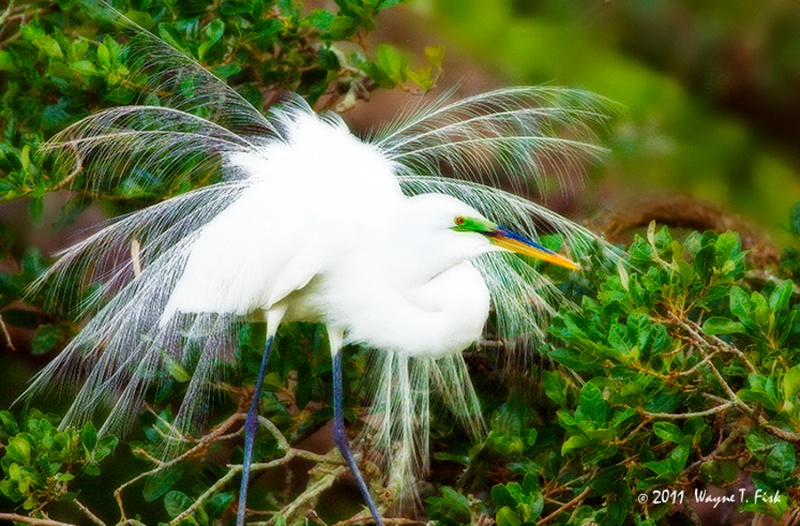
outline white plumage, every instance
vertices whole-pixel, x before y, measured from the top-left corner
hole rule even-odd
[[[162,100],[171,107],[129,106],[94,114],[58,134],[47,147],[65,167],[80,163],[89,189],[111,188],[132,173],[154,174],[159,178],[202,176],[216,181],[118,219],[66,251],[40,283],[80,283],[82,288],[102,285],[82,307],[93,317],[62,353],[37,376],[28,393],[58,385],[81,386],[62,425],[79,425],[110,400],[114,405],[102,431],[126,425],[136,413],[149,386],[168,378],[170,363],[177,362],[194,371],[175,424],[185,430],[203,421],[212,384],[219,379],[220,366],[235,361],[234,333],[253,313],[266,317],[272,335],[280,322],[317,321],[327,325],[334,354],[340,339],[380,350],[374,375],[373,412],[379,415],[376,443],[386,451],[389,485],[413,499],[415,478],[427,469],[429,391],[437,389],[453,412],[474,432],[481,427],[479,409],[460,352],[479,338],[492,305],[500,337],[539,339],[560,295],[530,262],[499,247],[488,234],[460,231],[454,221],[465,217],[485,226],[499,223],[535,240],[540,222],[564,235],[567,246],[578,253],[596,240],[593,234],[540,206],[482,183],[501,179],[517,183],[574,170],[600,150],[592,145],[591,123],[603,118],[598,99],[580,91],[523,87],[498,90],[445,105],[442,99],[408,116],[365,142],[354,137],[337,115],[318,116],[299,98],[290,97],[264,116],[201,67],[146,33],[140,38],[148,64],[170,65],[152,73],[161,95],[188,78],[198,85],[192,98],[180,94]],[[134,258],[123,258],[135,245]]]
[[[276,141],[250,152],[237,152],[224,159],[227,170],[241,172],[251,183],[248,190],[199,230],[183,273],[161,318],[164,324],[177,309],[183,312],[222,312],[244,315],[255,310],[268,308],[304,286],[315,276],[341,258],[360,236],[374,237],[375,231],[385,220],[384,215],[403,200],[403,195],[390,164],[376,149],[357,140],[339,120],[322,121],[305,109],[295,108],[286,122],[288,134],[285,142]],[[239,247],[247,247],[244,254]]]

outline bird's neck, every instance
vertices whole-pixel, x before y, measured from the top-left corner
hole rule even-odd
[[[385,267],[387,278],[399,288],[403,290],[424,286],[437,278],[449,270],[487,251],[485,245],[480,238],[475,238],[475,245],[467,244],[458,247],[458,250],[453,250],[443,239],[443,243],[432,242],[423,236],[417,236],[412,233],[404,233],[390,238],[394,240],[391,245],[383,253],[389,255],[389,259],[386,263]]]
[[[488,316],[490,303],[489,292],[481,275],[468,261],[462,261],[436,274],[425,282],[412,285],[398,285],[397,279],[381,280],[381,285],[375,287],[375,291],[380,291],[380,300],[369,309],[358,309],[358,316],[367,317],[370,323],[350,323],[348,335],[351,341],[409,356],[436,358],[462,351],[479,338]],[[413,279],[418,281],[420,275],[416,274]]]

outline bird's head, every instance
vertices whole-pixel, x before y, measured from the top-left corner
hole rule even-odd
[[[407,200],[402,222],[409,245],[432,259],[441,259],[440,266],[444,268],[456,263],[488,252],[499,251],[514,252],[574,270],[578,270],[579,266],[570,260],[526,237],[501,226],[485,217],[481,213],[458,199],[442,194],[421,194]]]
[[[500,250],[518,253],[557,265],[574,270],[581,269],[577,264],[555,252],[532,240],[511,230],[505,228],[483,217],[474,210],[472,215],[456,215],[453,219],[453,225],[451,229],[456,232],[480,234],[486,238],[492,246]]]

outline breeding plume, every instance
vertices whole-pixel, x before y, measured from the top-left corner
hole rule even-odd
[[[237,521],[245,523],[247,483],[262,383],[273,339],[280,325],[302,320],[326,325],[333,362],[335,441],[357,480],[375,522],[383,519],[361,477],[345,431],[342,409],[342,345],[372,347],[376,353],[371,424],[364,427],[386,456],[386,483],[398,501],[415,498],[415,479],[426,474],[429,393],[438,391],[456,416],[472,431],[480,430],[480,414],[461,353],[479,339],[491,311],[500,337],[539,339],[560,295],[541,273],[539,260],[577,270],[580,252],[595,239],[588,231],[538,205],[497,188],[499,182],[523,187],[578,170],[585,159],[600,152],[592,143],[591,125],[602,118],[599,100],[579,91],[523,87],[503,89],[449,103],[442,98],[410,113],[366,139],[356,138],[336,114],[317,115],[300,97],[288,96],[264,115],[215,77],[153,36],[139,32],[137,45],[163,106],[123,106],[90,116],[59,133],[46,148],[92,190],[109,189],[138,174],[137,185],[174,178],[214,181],[117,219],[66,251],[42,279],[63,296],[76,294],[57,285],[78,283],[94,291],[82,305],[91,318],[63,352],[35,378],[30,393],[58,386],[79,387],[62,426],[81,425],[100,407],[112,406],[101,432],[125,426],[137,412],[149,387],[167,379],[175,362],[193,372],[174,424],[183,431],[202,425],[213,384],[219,381],[221,366],[236,361],[235,335],[242,322],[265,320],[267,338],[256,390],[245,424],[245,452]],[[562,234],[572,255],[563,257],[536,242],[540,225]]]

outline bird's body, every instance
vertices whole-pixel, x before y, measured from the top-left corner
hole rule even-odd
[[[240,315],[285,308],[282,321],[319,322],[344,334],[344,341],[412,356],[439,356],[462,351],[479,338],[489,313],[490,294],[483,278],[468,260],[494,248],[482,236],[459,241],[463,234],[452,233],[453,219],[460,215],[479,215],[475,210],[451,197],[435,193],[406,198],[390,163],[379,152],[354,138],[341,122],[322,120],[311,114],[298,114],[287,142],[268,145],[255,154],[236,153],[224,162],[254,181],[252,186],[197,232],[182,274],[175,286],[160,318],[163,325],[176,313],[225,313]],[[245,253],[226,247],[247,247]],[[424,258],[408,258],[415,254],[424,254]]]
[[[316,276],[343,257],[359,238],[374,238],[388,208],[396,206],[405,199],[389,164],[374,149],[357,140],[341,122],[321,120],[309,113],[297,113],[294,120],[288,121],[291,130],[286,142],[276,142],[260,147],[254,152],[237,152],[222,161],[231,169],[242,173],[253,184],[198,231],[182,274],[161,317],[162,324],[176,312],[213,312],[245,315],[256,310],[267,310],[287,296],[303,288]],[[300,313],[298,304],[292,309],[295,320],[314,321],[310,313]],[[244,251],[227,249],[227,247],[247,247]]]
[[[220,379],[220,365],[233,362],[236,327],[254,317],[267,321],[267,340],[255,394],[246,420],[242,486],[237,522],[244,524],[247,484],[261,388],[273,339],[280,324],[306,320],[326,325],[333,359],[334,439],[358,481],[375,522],[382,521],[349,448],[342,408],[341,348],[350,342],[377,350],[381,357],[365,376],[373,379],[374,443],[386,452],[387,480],[399,500],[416,495],[415,479],[427,468],[429,391],[436,389],[453,412],[473,431],[481,426],[480,411],[460,352],[479,339],[492,306],[499,337],[538,338],[545,332],[540,321],[553,311],[560,292],[530,262],[512,251],[577,270],[576,264],[535,242],[539,220],[561,234],[573,249],[595,242],[591,233],[542,207],[477,181],[502,175],[514,182],[543,178],[543,166],[569,169],[593,150],[586,121],[600,117],[593,98],[580,92],[545,88],[508,88],[445,105],[441,100],[405,118],[368,141],[358,140],[337,115],[317,116],[303,100],[291,97],[264,116],[213,75],[141,29],[146,64],[168,64],[154,75],[162,101],[175,107],[131,106],[111,109],[88,117],[56,135],[48,147],[65,167],[81,168],[90,189],[113,187],[130,173],[155,174],[154,180],[199,173],[220,179],[119,219],[67,250],[39,282],[93,290],[84,306],[93,316],[62,353],[37,376],[28,394],[63,384],[82,385],[61,426],[83,424],[106,399],[114,404],[100,433],[129,424],[150,386],[169,378],[174,362],[194,369],[174,425],[184,431],[202,421],[213,384]],[[195,98],[186,98],[182,78],[196,83]],[[555,134],[566,127],[571,138],[563,141]],[[445,168],[461,179],[445,178]],[[175,98],[163,96],[172,85]]]
[[[478,238],[474,246],[467,241],[464,252],[456,256],[451,252],[442,255],[443,248],[453,248],[447,241],[447,234],[459,236],[449,230],[456,215],[442,216],[439,225],[442,240],[434,237],[438,230],[427,230],[426,244],[410,235],[397,236],[397,224],[407,227],[406,233],[414,232],[419,213],[425,210],[414,201],[425,200],[432,211],[453,211],[454,199],[439,195],[407,198],[383,221],[385,226],[358,238],[356,247],[314,278],[306,289],[298,290],[296,302],[307,307],[306,311],[323,313],[318,321],[343,332],[345,341],[408,356],[425,356],[436,357],[463,350],[480,336],[489,312],[489,293],[481,274],[466,260],[481,249],[488,252],[492,246]],[[301,319],[303,311],[292,308],[287,312],[287,320]],[[408,254],[425,253],[427,257],[421,263],[409,261]],[[462,204],[461,211],[470,209]]]

